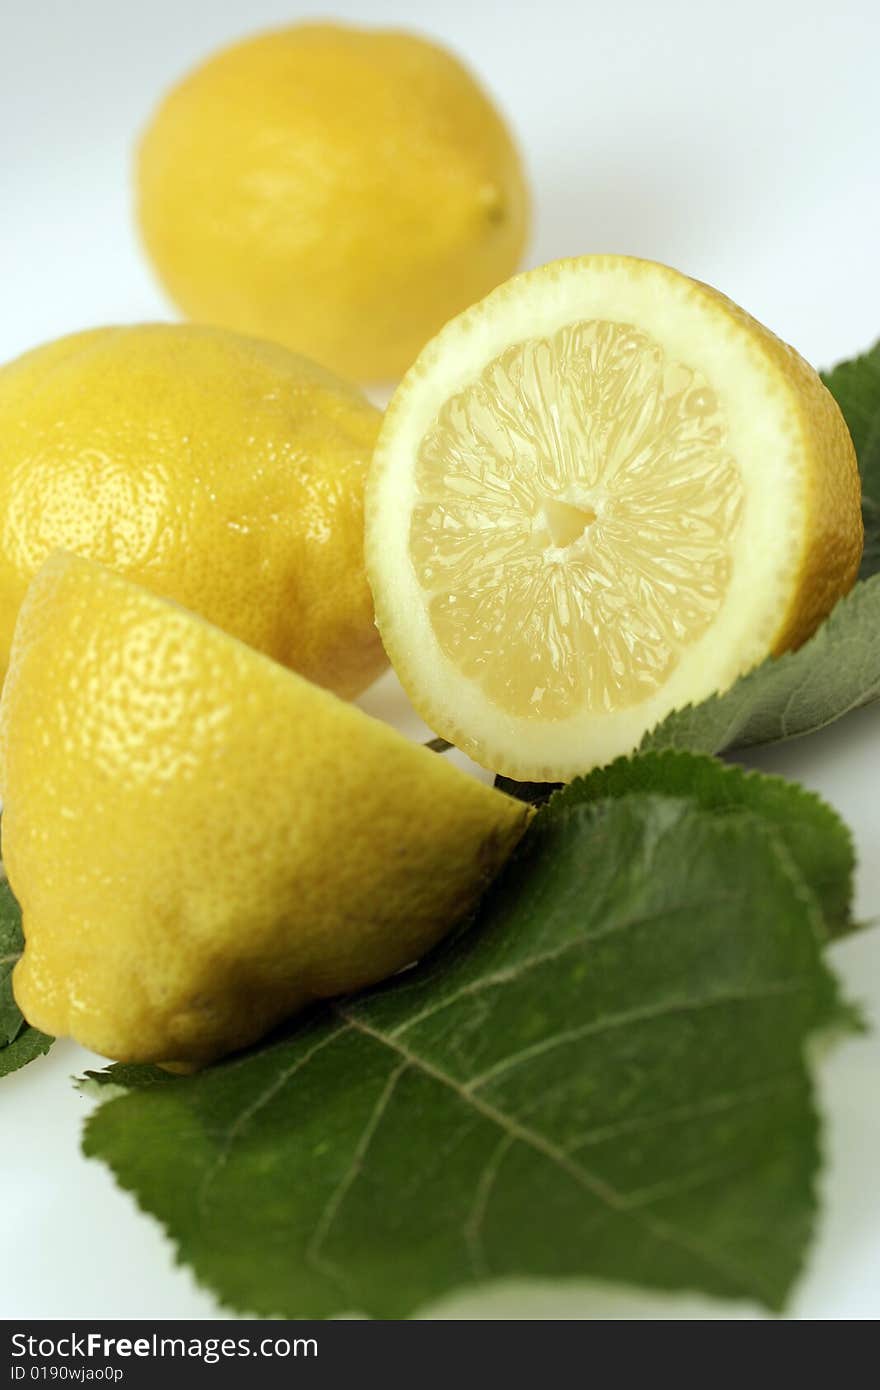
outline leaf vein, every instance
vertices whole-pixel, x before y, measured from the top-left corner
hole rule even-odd
[[[775,981],[762,990],[733,991],[692,1000],[678,998],[661,1005],[652,1005],[602,1017],[581,1027],[554,1034],[504,1059],[466,1082],[464,1086],[465,1093],[471,1094],[499,1076],[545,1053],[561,1046],[632,1024],[739,1002],[746,1003],[797,992],[807,987],[809,981],[804,978],[796,978],[789,981]]]
[[[201,1182],[197,1198],[197,1208],[204,1213],[209,1190],[221,1170],[228,1161],[231,1151],[242,1132],[261,1110],[265,1108],[294,1076],[324,1047],[349,1031],[349,1025],[342,1024],[297,1057],[291,1065],[283,1069],[273,1081],[240,1113],[227,1132],[219,1152]]]
[[[578,949],[590,949],[596,943],[623,932],[663,920],[677,913],[705,909],[710,900],[705,895],[697,904],[685,901],[664,904],[661,908],[613,923],[603,930],[580,935],[548,950],[523,958],[513,965],[486,975],[468,984],[409,1018],[383,1036],[396,1038],[462,999],[476,996],[490,988],[516,982],[535,968],[551,963]],[[719,894],[711,901],[732,901],[730,895]]]
[[[410,1065],[451,1089],[492,1123],[551,1162],[598,1201],[614,1212],[637,1221],[654,1236],[686,1250],[713,1271],[749,1295],[761,1281],[752,1269],[743,1267],[727,1254],[714,1250],[667,1222],[653,1219],[637,1208],[628,1213],[624,1197],[614,1188],[568,1155],[544,1136],[472,1093],[467,1092],[456,1079],[404,1046],[400,1041],[372,1027],[362,1019],[347,1013],[341,1006],[337,1011],[359,1031],[399,1053]]]
[[[353,1153],[350,1164],[325,1204],[305,1252],[307,1261],[321,1272],[337,1276],[340,1272],[332,1262],[322,1258],[319,1253],[345,1197],[363,1167],[364,1161],[400,1078],[409,1069],[410,1063],[403,1058],[398,1065],[391,1070]]]
[[[482,1232],[491,1197],[503,1160],[514,1141],[514,1136],[508,1133],[503,1135],[480,1174],[476,1186],[474,1202],[464,1228],[464,1233],[471,1264],[476,1278],[483,1279],[490,1277],[490,1270],[482,1237]]]
[[[780,1073],[776,1079],[732,1092],[668,1110],[662,1114],[644,1115],[604,1126],[598,1126],[577,1137],[568,1147],[569,1153],[576,1153],[582,1149],[601,1144],[629,1134],[648,1132],[673,1124],[701,1118],[716,1113],[723,1113],[772,1096],[802,1083],[800,1075],[797,1071],[790,1069]]]

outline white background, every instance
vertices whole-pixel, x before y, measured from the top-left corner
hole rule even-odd
[[[880,11],[875,0],[742,0],[726,6],[679,0],[481,2],[449,0],[324,5],[216,0],[77,0],[4,0],[0,8],[0,361],[64,332],[95,324],[171,317],[137,245],[131,218],[131,152],[135,136],[166,86],[214,48],[253,30],[318,14],[418,28],[447,42],[468,59],[508,114],[525,152],[537,208],[529,264],[584,251],[621,251],[662,259],[720,287],[821,366],[862,349],[880,335],[877,263],[880,222],[876,93]],[[114,1187],[105,1169],[78,1156],[78,1131],[89,1104],[67,1082],[90,1061],[79,1048],[67,1044],[0,1085],[0,1180],[2,1184],[0,1317],[46,1318],[224,1316],[179,1268],[159,1228]],[[819,1081],[828,1122],[821,1233],[790,1313],[801,1318],[872,1318],[880,1314],[880,1206],[876,1101],[880,1048],[876,1037],[847,1043],[821,1066]],[[753,759],[824,792],[854,827],[860,858],[858,909],[863,917],[880,917],[880,839],[876,788],[880,773],[880,708],[851,715],[842,725]],[[757,1316],[756,1310],[595,1290],[588,1285],[504,1287],[444,1304],[441,1315],[482,1317]],[[834,948],[834,964],[880,1024],[880,931]],[[367,703],[415,734],[417,726],[389,681]]]

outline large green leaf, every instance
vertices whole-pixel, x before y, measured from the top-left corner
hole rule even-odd
[[[6,879],[0,880],[0,1078],[20,1068],[49,1050],[54,1039],[27,1025],[14,999],[11,979],[12,971],[23,950],[23,941],[19,908]]]
[[[768,814],[754,782],[709,791],[701,759],[680,761],[674,796],[584,784],[539,815],[469,930],[379,991],[314,1012],[280,1041],[196,1076],[158,1084],[154,1071],[110,1069],[106,1079],[134,1088],[98,1107],[86,1127],[85,1152],[103,1159],[144,1208],[162,1220],[186,1264],[231,1307],[260,1314],[327,1316],[356,1308],[381,1317],[401,1316],[454,1289],[505,1276],[593,1276],[666,1289],[692,1288],[780,1308],[803,1262],[814,1219],[819,1130],[803,1050],[812,1032],[844,1016],[820,950],[826,930],[798,826],[817,812],[794,790],[788,804],[789,831],[781,829],[784,790],[773,784]],[[821,890],[835,903],[847,896],[848,858],[842,855],[839,882]]]

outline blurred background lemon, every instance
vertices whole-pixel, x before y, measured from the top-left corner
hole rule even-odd
[[[505,122],[469,71],[446,49],[409,33],[329,24],[306,24],[248,39],[212,57],[172,89],[153,117],[140,144],[137,171],[139,217],[144,240],[161,279],[175,303],[187,316],[277,340],[359,380],[379,381],[399,376],[443,323],[505,279],[517,268],[525,243],[528,200],[520,159]]]

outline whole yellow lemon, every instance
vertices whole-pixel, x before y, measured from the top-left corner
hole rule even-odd
[[[91,330],[42,346],[0,369],[0,676],[6,667],[16,616],[29,582],[48,554],[59,547],[96,561],[180,603],[278,661],[348,698],[366,687],[385,666],[363,565],[363,487],[381,416],[354,388],[280,346],[205,327],[155,324]]]
[[[171,91],[156,113],[140,145],[137,175],[140,221],[147,248],[171,297],[188,316],[277,340],[357,379],[377,381],[399,376],[442,324],[510,275],[519,263],[526,235],[528,198],[519,156],[502,117],[465,67],[441,47],[411,34],[327,24],[303,24],[246,40],[212,57]]]

